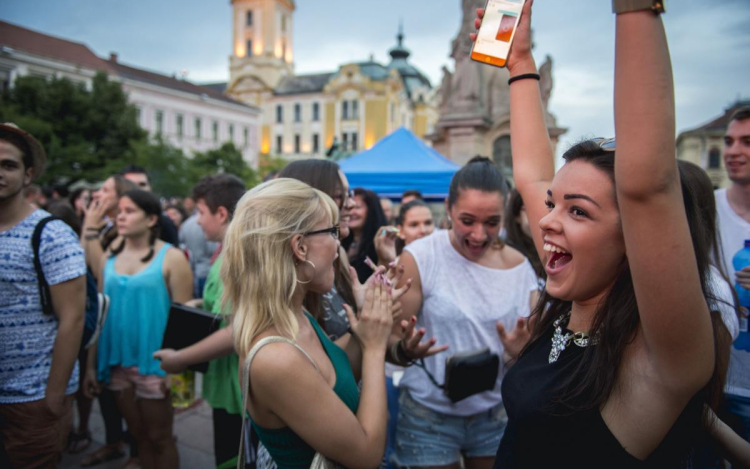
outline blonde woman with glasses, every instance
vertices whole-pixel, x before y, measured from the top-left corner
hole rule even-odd
[[[365,303],[357,320],[350,307],[346,307],[354,337],[343,350],[331,342],[312,316],[303,309],[303,299],[308,292],[324,293],[331,290],[334,280],[334,264],[339,252],[338,210],[331,197],[299,181],[283,178],[257,186],[240,200],[225,240],[225,258],[222,275],[225,288],[224,301],[234,313],[233,324],[235,348],[245,366],[240,372],[250,383],[242,390],[247,393],[246,406],[254,430],[280,468],[309,467],[316,452],[347,467],[377,468],[382,458],[385,442],[387,412],[386,407],[384,359],[392,322],[391,288],[381,278],[368,286]],[[356,386],[361,378],[361,394]]]

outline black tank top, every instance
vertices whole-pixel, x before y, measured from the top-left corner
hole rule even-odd
[[[548,362],[553,331],[551,326],[549,331],[533,344],[508,372],[502,382],[502,396],[509,420],[496,456],[494,469],[567,467],[574,468],[657,468],[664,469],[684,467],[692,449],[702,436],[701,423],[702,401],[696,396],[691,400],[658,448],[643,462],[626,451],[609,430],[598,409],[572,413],[554,402],[561,385],[575,370],[585,350],[571,343],[553,364]]]

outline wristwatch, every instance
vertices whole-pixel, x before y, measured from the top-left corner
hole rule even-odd
[[[666,0],[612,0],[612,7],[613,13],[618,14],[641,10],[650,10],[657,14],[665,13],[664,1]]]

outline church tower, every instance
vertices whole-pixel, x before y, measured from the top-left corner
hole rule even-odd
[[[233,53],[230,59],[230,80],[228,86],[228,93],[239,95],[251,90],[256,91],[275,89],[282,78],[293,75],[293,13],[295,9],[295,0],[231,0],[233,11]]]

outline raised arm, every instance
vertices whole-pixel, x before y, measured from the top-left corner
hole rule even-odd
[[[628,261],[634,284],[643,335],[649,359],[669,389],[691,395],[703,386],[711,376],[714,362],[712,327],[707,304],[702,293],[696,261],[684,207],[675,155],[675,110],[672,71],[662,18],[647,10],[618,14],[616,22],[615,93],[615,127],[617,139],[617,153],[615,165],[616,189]]]
[[[538,80],[529,78],[515,80],[510,86],[510,112],[511,140],[514,182],[523,199],[528,215],[533,239],[540,257],[545,257],[541,232],[538,228],[540,219],[548,213],[545,204],[546,192],[550,186],[555,173],[554,157],[545,118],[540,89]],[[532,0],[528,0],[525,4],[519,21],[507,62],[507,67],[510,73],[511,79],[522,75],[538,73],[531,49],[531,32]],[[475,25],[478,30],[482,19],[477,19]],[[483,18],[483,10],[478,10],[478,16]],[[472,41],[477,36],[472,33]]]

